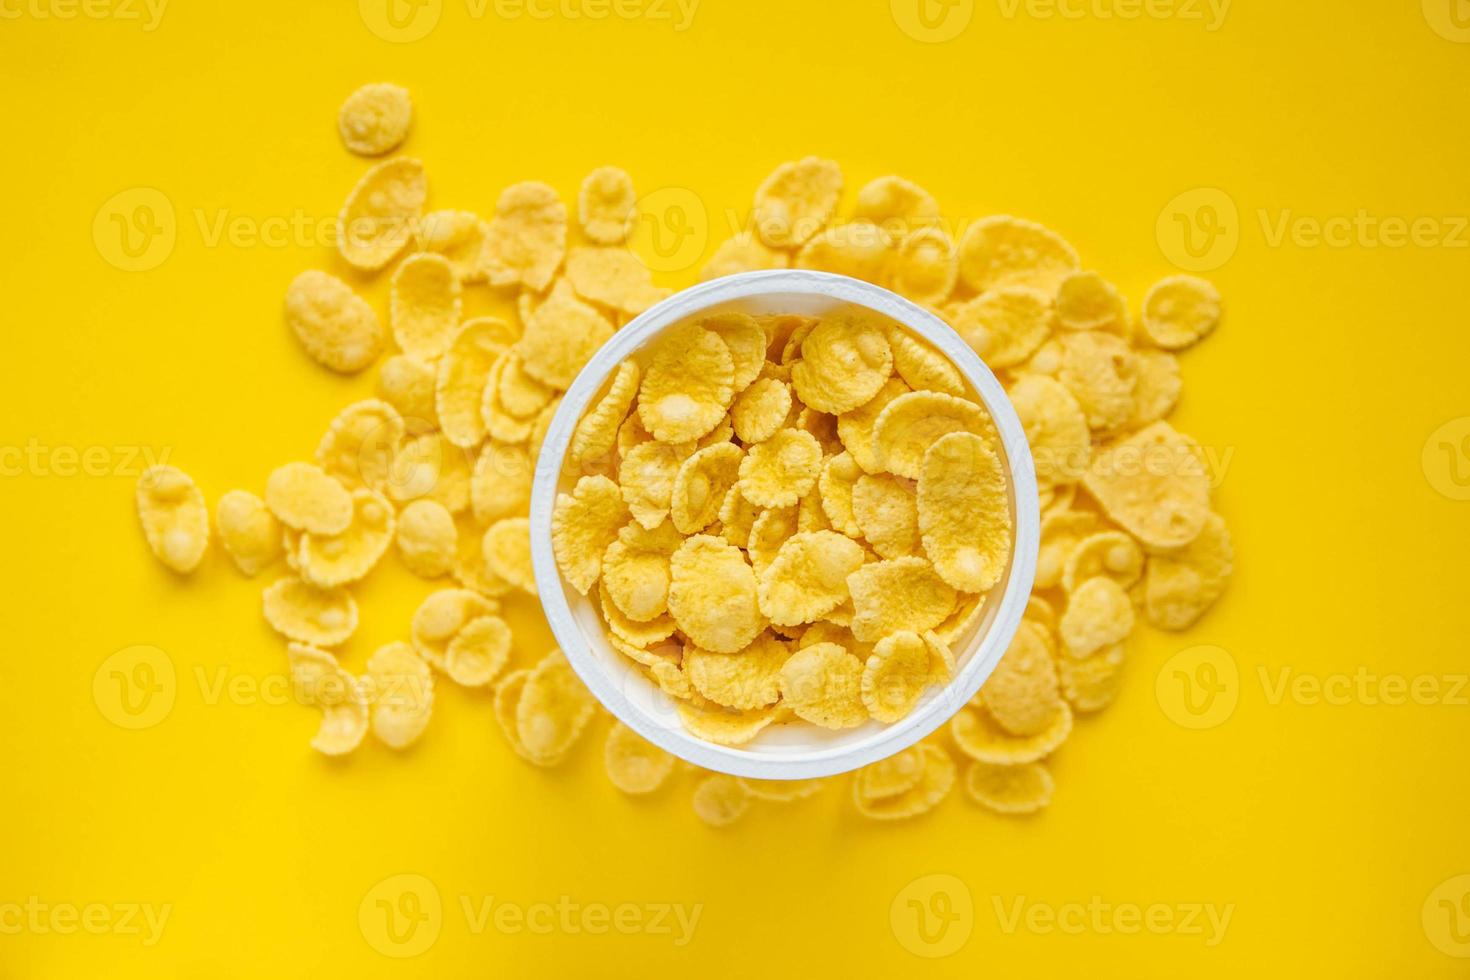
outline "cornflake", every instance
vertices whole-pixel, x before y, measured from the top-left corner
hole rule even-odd
[[[610,780],[618,790],[630,795],[641,795],[654,792],[665,783],[674,770],[675,757],[646,741],[620,722],[615,722],[606,738],[604,753],[606,771]]]
[[[859,190],[854,209],[855,218],[872,222],[895,233],[936,223],[940,217],[939,205],[930,193],[908,179],[893,174],[874,179]]]
[[[309,356],[324,366],[339,373],[350,374],[363,370],[381,354],[383,343],[383,333],[376,314],[370,305],[341,280],[319,270],[307,270],[296,277],[288,288],[285,301],[287,322]]]
[[[778,626],[795,626],[813,622],[830,612],[848,599],[847,577],[863,564],[865,556],[862,547],[856,542],[834,531],[824,530],[796,534],[788,539],[760,575],[759,602],[762,613]]]
[[[434,359],[445,353],[459,328],[461,307],[461,288],[459,280],[445,256],[430,252],[421,252],[409,257],[399,266],[392,278],[390,302],[390,318],[394,339],[406,354],[428,360]]]
[[[356,678],[341,668],[333,654],[305,643],[288,644],[288,655],[294,692],[302,703],[320,707],[323,713],[318,732],[311,741],[311,747],[328,756],[344,755],[354,750],[366,735],[369,725],[368,708]]]
[[[985,440],[969,432],[955,432],[938,439],[925,454],[917,491],[917,522],[924,549],[941,578],[962,592],[981,593],[996,585],[1008,562],[1011,548],[1011,527],[1005,473],[998,457]]]
[[[516,352],[525,365],[526,373],[551,388],[567,388],[581,368],[613,334],[613,325],[599,312],[572,295],[553,293],[526,322],[526,331],[516,343]]]
[[[967,770],[965,779],[966,791],[977,802],[996,812],[1006,814],[1026,814],[1038,811],[1050,803],[1054,792],[1054,781],[1050,773],[1041,763],[1035,762],[1012,766],[997,765],[975,761]]]
[[[504,333],[495,321],[478,320],[463,324],[439,362],[435,392],[436,416],[447,440],[462,449],[474,449],[486,438],[487,428],[482,413],[483,394],[495,363],[508,352],[503,340]]]
[[[618,167],[604,166],[590,172],[581,185],[578,200],[579,221],[587,238],[602,244],[616,244],[625,240],[630,232],[636,217],[636,196],[631,176]]]
[[[782,164],[762,184],[755,194],[754,217],[756,231],[765,245],[775,249],[797,247],[811,238],[829,221],[836,208],[843,184],[841,169],[834,161],[808,157],[799,161]]]
[[[427,197],[427,180],[423,164],[415,159],[399,157],[382,162],[365,173],[350,193],[339,215],[337,240],[340,254],[350,265],[366,271],[378,271],[391,262],[412,240],[415,227]]]
[[[438,253],[444,256],[456,276],[461,282],[470,283],[484,280],[484,271],[480,264],[489,226],[475,213],[461,210],[442,210],[424,215],[419,221],[415,231],[417,248],[421,251]]]
[[[1009,216],[996,216],[979,220],[968,228],[960,243],[960,277],[966,286],[978,293],[997,287],[1012,285],[1031,286],[1049,295],[1054,293],[1066,276],[1080,267],[1080,261],[1073,247],[1054,232],[1037,223]]]
[[[328,589],[354,582],[364,577],[374,568],[393,540],[395,528],[394,508],[383,495],[362,488],[352,493],[353,520],[344,531],[333,535],[317,535],[309,532],[303,533],[299,547],[298,566],[302,578],[319,588]]]
[[[764,633],[743,650],[733,654],[716,653],[693,647],[685,651],[683,667],[693,689],[715,704],[739,710],[758,709],[774,704],[781,697],[781,669],[792,654],[786,644],[769,633]]]
[[[892,374],[893,354],[882,326],[870,317],[852,314],[825,318],[807,334],[800,347],[801,357],[792,367],[792,381],[796,394],[804,405],[828,414],[840,414],[858,408],[873,398]]]
[[[782,429],[768,440],[753,446],[740,462],[738,477],[742,495],[761,507],[776,508],[792,506],[813,487],[819,474],[823,456],[821,446],[811,434],[799,429]]]
[[[1144,300],[1141,323],[1144,332],[1155,345],[1172,350],[1188,347],[1215,329],[1221,318],[1221,299],[1218,291],[1210,282],[1193,276],[1179,275],[1163,279],[1153,287]]]
[[[407,431],[407,425],[396,409],[389,403],[374,398],[349,405],[338,414],[317,446],[314,458],[324,471],[349,488],[368,488],[381,491],[389,484],[396,452]]]
[[[216,522],[222,545],[240,571],[247,576],[253,576],[279,558],[283,550],[281,525],[259,497],[242,490],[232,490],[222,496],[216,506]]]
[[[787,268],[790,264],[790,257],[787,252],[767,246],[759,237],[748,231],[743,231],[722,243],[703,268],[700,278],[708,280],[750,271]]]
[[[364,682],[370,686],[369,700],[372,733],[389,748],[402,749],[416,741],[426,728],[430,719],[433,703],[433,681],[430,669],[407,642],[394,642],[380,648],[369,658]]]
[[[818,643],[799,650],[788,659],[780,670],[780,687],[784,702],[794,710],[798,717],[820,727],[831,729],[845,729],[863,724],[869,716],[862,697],[863,663],[836,643]]]
[[[854,780],[854,804],[861,815],[878,820],[899,820],[917,817],[934,809],[952,790],[957,776],[955,763],[944,749],[934,744],[925,743],[916,747],[920,768],[919,775],[912,785],[900,791],[874,796],[863,792],[870,782],[860,777]]]
[[[333,647],[345,642],[355,631],[358,623],[358,607],[352,596],[344,589],[320,589],[294,576],[287,576],[278,580],[265,590],[263,597],[263,612],[268,625],[289,639],[320,647]]]
[[[172,466],[160,465],[147,469],[139,479],[135,496],[137,509],[149,548],[160,561],[176,572],[189,573],[196,568],[204,556],[209,540],[209,516],[203,495],[188,475]]]
[[[354,512],[353,500],[348,490],[319,467],[311,464],[296,462],[278,467],[268,478],[264,500],[274,515],[288,526],[296,530],[323,535],[334,535],[345,531],[351,523]]]
[[[481,263],[490,285],[497,287],[523,285],[538,292],[546,289],[562,260],[566,249],[567,209],[550,186],[537,182],[523,182],[507,188],[500,196],[486,236]]]
[[[735,371],[731,349],[718,334],[696,323],[673,328],[652,344],[639,392],[637,408],[641,422],[654,439],[667,443],[680,443],[700,438],[720,424],[733,400]]]
[[[766,622],[759,609],[755,574],[742,552],[723,540],[707,535],[696,535],[686,540],[671,558],[671,581],[667,606],[679,628],[697,645],[714,652],[733,653],[748,645],[764,627]]]
[[[415,575],[431,579],[445,575],[451,569],[457,545],[457,530],[453,517],[445,507],[437,501],[422,499],[411,502],[400,512],[397,525],[396,540],[400,556],[404,563]]]
[[[351,152],[366,156],[376,156],[389,152],[403,142],[407,134],[412,116],[412,104],[408,90],[400,86],[387,83],[374,83],[361,86],[345,100],[338,114],[338,128],[344,144]]]
[[[899,395],[884,408],[873,424],[872,443],[875,469],[910,479],[918,480],[922,474],[924,457],[931,445],[952,432],[969,432],[993,443],[996,438],[993,423],[981,407],[972,402],[939,392],[923,391]]]

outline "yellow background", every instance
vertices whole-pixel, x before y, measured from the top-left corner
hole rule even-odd
[[[1451,917],[1470,871],[1465,772],[1465,573],[1470,504],[1454,499],[1464,425],[1421,455],[1433,430],[1467,414],[1466,245],[1469,53],[1445,4],[1238,0],[1215,31],[1192,1],[1127,20],[1106,0],[1071,5],[1079,19],[991,0],[949,8],[955,38],[931,44],[904,32],[887,1],[703,0],[685,31],[669,20],[512,16],[450,0],[401,13],[437,19],[417,42],[385,41],[353,3],[170,3],[153,31],[106,3],[70,20],[68,0],[5,0],[0,24],[5,232],[0,249],[0,447],[39,447],[2,478],[6,654],[0,664],[0,904],[172,906],[160,942],[129,933],[0,932],[0,975],[14,977],[695,975],[1012,976],[1466,975]],[[954,221],[1009,211],[1053,225],[1134,300],[1181,255],[1166,205],[1192,188],[1219,188],[1237,210],[1214,278],[1229,302],[1225,326],[1184,360],[1186,394],[1174,421],[1230,461],[1215,498],[1235,534],[1238,573],[1225,600],[1190,634],[1139,633],[1120,701],[1080,727],[1054,760],[1056,803],[1036,819],[999,819],[956,795],[926,819],[894,827],[861,822],[839,790],[795,806],[762,805],[726,832],[695,822],[684,783],[647,801],[621,797],[602,775],[600,731],[550,775],[518,763],[494,728],[485,696],[442,685],[430,733],[402,757],[373,744],[335,764],[309,750],[314,711],[210,691],[221,675],[245,686],[283,671],[282,645],[259,618],[259,591],[214,550],[193,578],[176,579],[147,555],[132,510],[134,451],[167,452],[214,498],[234,486],[259,490],[274,464],[307,456],[336,408],[371,391],[373,372],[341,380],[303,357],[279,315],[284,286],[301,268],[339,265],[312,227],[267,244],[211,235],[221,219],[263,229],[271,218],[329,219],[365,164],[342,150],[333,127],[337,105],[358,84],[386,78],[409,86],[418,112],[406,150],[428,162],[432,204],[489,212],[500,188],[520,178],[545,178],[570,198],[588,168],[616,161],[645,189],[686,188],[706,208],[706,254],[744,215],[754,186],[779,161],[814,152],[842,161],[850,187],[892,171],[930,187]],[[499,902],[701,906],[692,942],[677,948],[669,936],[471,931],[460,896]],[[1004,928],[996,904],[1056,908],[1097,903],[1234,906],[1224,938]],[[137,732],[113,725],[92,695],[94,674],[114,652],[140,644],[161,648],[177,672],[172,709]],[[443,899],[438,936],[417,959],[384,957],[359,927],[359,906],[379,881],[422,874]],[[1175,725],[1155,681],[1169,657],[1200,644],[1219,646],[1238,671],[1233,714],[1204,731]],[[107,200],[138,186],[160,191],[174,212],[175,244],[156,268],[129,273],[109,262]],[[1440,703],[1395,705],[1270,697],[1279,676],[1354,675],[1441,679]],[[345,654],[354,668],[376,644],[400,637],[426,585],[394,567],[360,589],[366,620]],[[1356,231],[1339,247],[1273,234],[1276,221],[1357,215],[1432,220],[1435,242],[1389,248]],[[905,887],[929,874],[949,875],[948,958],[922,958]],[[93,451],[94,476],[66,475],[66,447]],[[525,659],[551,641],[526,625]],[[694,280],[689,267],[661,276],[671,286]]]

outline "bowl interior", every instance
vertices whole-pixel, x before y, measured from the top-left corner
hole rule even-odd
[[[544,441],[536,469],[531,518],[533,560],[541,599],[554,634],[577,673],[607,709],[646,739],[700,767],[749,777],[784,779],[822,777],[857,768],[907,748],[942,724],[972,697],[992,671],[1015,633],[1031,590],[1039,537],[1039,511],[1033,464],[1023,430],[999,382],[963,340],[936,316],[879,286],[829,273],[781,270],[738,275],[697,286],[668,298],[624,327],[587,364],[565,396]],[[1012,551],[1003,580],[987,594],[971,627],[951,643],[958,669],[950,685],[932,687],[911,714],[891,726],[872,721],[858,728],[833,732],[802,722],[771,726],[745,747],[722,747],[691,736],[682,726],[672,701],[609,644],[596,604],[561,580],[551,547],[550,516],[557,493],[572,490],[577,474],[564,474],[562,464],[578,419],[604,390],[618,364],[648,344],[665,329],[695,317],[721,312],[821,314],[854,304],[882,314],[929,341],[955,363],[996,424],[1008,480],[1013,532]]]

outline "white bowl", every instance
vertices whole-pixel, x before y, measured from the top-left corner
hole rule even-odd
[[[1039,506],[1031,451],[1020,423],[999,381],[954,330],[928,311],[883,288],[849,277],[813,271],[779,270],[735,275],[692,287],[661,302],[618,331],[584,367],[564,397],[546,435],[536,466],[530,518],[534,569],[546,617],[569,662],[596,698],[617,718],[650,742],[699,767],[745,777],[784,779],[825,777],[858,768],[910,747],[945,722],[979,690],[1007,648],[1021,620],[1033,584],[1039,539]],[[974,627],[952,644],[959,667],[948,686],[932,688],[912,713],[888,726],[873,721],[854,729],[833,732],[802,722],[772,726],[745,747],[726,747],[697,738],[682,727],[672,701],[609,644],[595,604],[562,581],[552,550],[551,517],[557,492],[569,491],[576,480],[563,475],[563,463],[576,424],[619,364],[667,328],[690,319],[722,311],[819,314],[846,305],[865,307],[893,320],[929,341],[957,366],[994,419],[1008,471],[1014,533],[1012,555],[1004,580],[991,591]]]

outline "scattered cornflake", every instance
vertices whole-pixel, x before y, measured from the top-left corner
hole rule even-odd
[[[442,255],[431,252],[418,252],[406,259],[395,271],[391,281],[390,318],[394,339],[406,354],[428,360],[436,359],[446,352],[459,329],[462,299],[460,282],[448,260]]]
[[[695,789],[693,797],[693,808],[700,820],[712,827],[725,827],[738,821],[749,809],[752,797],[742,782],[736,778],[725,774],[711,774],[703,778]]]
[[[803,160],[781,164],[757,189],[753,216],[756,231],[763,243],[772,248],[798,247],[814,236],[828,223],[836,209],[843,185],[841,169],[836,162],[807,156]]]
[[[411,242],[428,193],[427,177],[422,163],[416,159],[397,157],[385,161],[368,170],[351,191],[339,214],[337,236],[339,252],[349,264],[364,271],[375,272],[389,264]]]
[[[378,358],[383,347],[383,332],[374,309],[339,278],[318,270],[306,270],[298,275],[288,287],[285,302],[287,323],[309,356],[324,366],[340,373],[349,374],[361,371]]]
[[[975,801],[996,812],[1006,814],[1029,814],[1046,807],[1051,801],[1054,790],[1054,779],[1042,763],[1034,762],[1012,766],[996,765],[977,761],[972,763],[967,770],[965,778],[966,791]]]
[[[149,468],[140,476],[135,493],[136,506],[149,548],[160,561],[175,572],[190,573],[198,566],[207,549],[210,533],[208,510],[203,495],[190,477],[176,467],[159,465]]]
[[[252,577],[280,557],[283,549],[281,525],[259,497],[244,490],[232,490],[223,495],[217,503],[215,521],[223,547],[241,573]]]
[[[495,287],[522,285],[539,292],[546,289],[564,258],[567,233],[567,209],[551,186],[538,182],[524,182],[508,187],[500,196],[486,236],[481,262],[489,284]]]
[[[632,177],[625,171],[617,167],[603,166],[592,171],[583,181],[578,198],[578,217],[583,230],[590,240],[603,244],[618,244],[627,238],[635,222],[637,201]]]
[[[1166,278],[1153,286],[1144,300],[1141,321],[1142,330],[1155,345],[1166,349],[1175,350],[1190,346],[1214,330],[1221,319],[1222,303],[1219,292],[1210,282],[1194,276],[1178,275]]]
[[[353,153],[365,156],[377,156],[391,151],[405,140],[412,118],[412,104],[408,89],[389,83],[371,83],[361,87],[348,96],[339,110],[338,127],[344,145]]]
[[[434,700],[433,679],[429,666],[407,642],[397,641],[381,647],[370,656],[363,682],[371,689],[365,693],[370,709],[371,730],[378,739],[390,748],[402,749],[416,741],[426,728],[430,719]]]
[[[331,653],[303,642],[288,644],[288,660],[291,673],[293,690],[301,703],[322,708],[322,717],[318,732],[311,741],[311,747],[328,756],[340,756],[351,752],[361,743],[369,728],[369,710],[357,679],[343,669]]]
[[[643,795],[657,791],[674,771],[675,757],[643,739],[621,722],[615,722],[607,735],[604,753],[606,770],[610,780],[618,790],[630,795]]]
[[[841,308],[821,313],[721,311],[672,328],[618,367],[576,427],[553,510],[551,543],[562,578],[595,603],[613,649],[669,698],[688,733],[720,746],[745,746],[773,726],[814,725],[836,730],[898,721],[957,674],[990,619],[1011,558],[1013,505],[994,424],[958,365],[927,340],[876,314]],[[393,268],[386,323],[354,286],[322,270],[303,271],[286,290],[286,321],[309,357],[340,374],[361,372],[395,343],[377,376],[377,395],[339,412],[309,462],[290,462],[269,474],[260,497],[241,489],[222,495],[214,513],[221,544],[241,573],[254,576],[285,555],[284,573],[264,590],[264,618],[289,641],[286,656],[303,702],[323,709],[313,747],[332,756],[353,751],[368,730],[392,749],[414,744],[432,719],[434,672],[468,688],[493,688],[493,713],[514,754],[540,767],[562,763],[594,718],[595,704],[559,651],[528,650],[498,598],[535,590],[528,515],[535,462],[566,388],[613,332],[666,294],[626,243],[638,213],[632,177],[613,166],[591,171],[578,193],[575,229],[555,188],[530,180],[506,188],[488,219],[451,206],[424,214],[429,182],[421,161],[399,156],[373,164],[350,192],[338,218],[340,256],[362,273]],[[1070,737],[1076,715],[1104,710],[1122,691],[1126,647],[1141,618],[1158,629],[1186,630],[1223,594],[1234,564],[1228,528],[1213,506],[1205,452],[1167,421],[1182,392],[1181,352],[1217,329],[1223,304],[1213,283],[1173,274],[1151,288],[1132,323],[1127,300],[1052,230],[1017,217],[945,223],[934,197],[908,179],[883,175],[859,189],[851,214],[837,213],[844,180],[837,163],[812,157],[779,166],[757,190],[752,224],[718,245],[700,277],[793,266],[835,271],[885,285],[949,323],[1003,382],[1031,444],[1043,514],[1034,592],[1010,646],[982,690],[949,720],[954,757],[936,736],[862,769],[851,780],[855,808],[869,818],[894,821],[930,811],[953,789],[962,757],[967,795],[996,813],[1032,813],[1052,801],[1053,775],[1043,762]],[[409,640],[379,647],[356,678],[330,653],[357,631],[357,589],[394,541],[407,570],[429,580],[451,573],[461,586],[429,593],[409,623]],[[150,550],[172,570],[199,566],[210,539],[209,510],[192,479],[164,465],[140,478],[136,504]],[[405,89],[373,83],[350,95],[337,117],[344,145],[363,156],[385,155],[403,142],[414,110]],[[703,773],[693,790],[696,815],[714,827],[733,824],[757,801],[789,802],[817,793],[827,780],[758,780]],[[625,794],[651,793],[689,768],[618,723],[603,748],[609,779]],[[519,316],[463,318],[469,289],[505,289]]]

